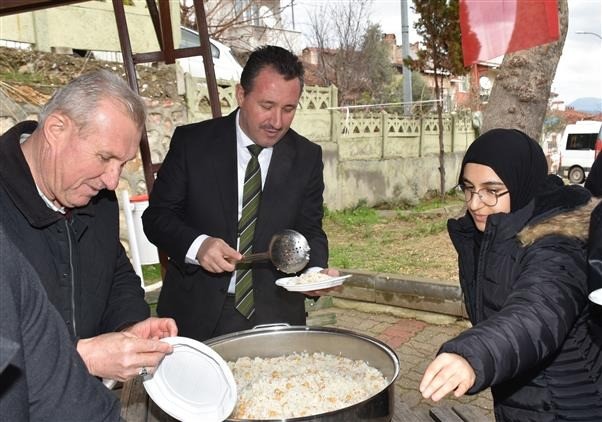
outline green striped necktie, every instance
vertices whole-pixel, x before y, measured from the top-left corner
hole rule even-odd
[[[245,174],[241,217],[238,224],[239,250],[241,254],[246,255],[253,252],[253,240],[258,212],[261,196],[261,169],[257,158],[263,147],[254,144],[247,147],[251,154],[251,158],[247,166]],[[248,319],[252,316],[255,310],[253,292],[253,279],[251,264],[240,264],[236,273],[235,292],[235,306],[238,311]]]

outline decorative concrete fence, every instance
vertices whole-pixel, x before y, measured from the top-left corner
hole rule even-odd
[[[328,207],[335,210],[355,206],[361,201],[370,205],[385,202],[396,203],[405,202],[412,203],[422,199],[428,192],[439,191],[439,126],[436,116],[414,118],[383,112],[374,113],[352,112],[339,108],[336,87],[305,86],[292,127],[298,132],[322,146],[324,156],[325,202]],[[463,153],[475,137],[469,114],[446,114],[443,121],[446,180],[446,191],[455,185]],[[184,80],[186,104],[190,121],[197,121],[211,118],[208,92],[204,80],[192,78],[186,74]],[[233,83],[221,83],[219,90],[222,114],[227,114],[236,108]]]

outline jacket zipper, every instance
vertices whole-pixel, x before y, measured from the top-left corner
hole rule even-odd
[[[72,242],[71,233],[68,220],[64,219],[65,223],[68,241],[69,251],[70,279],[71,277],[71,295],[72,317],[72,324],[74,335],[77,338],[77,331],[75,313],[76,313],[75,300],[75,283],[74,274],[73,259]]]
[[[488,252],[492,235],[491,234],[491,228],[490,228],[484,232],[478,260],[479,261],[474,264],[477,265],[475,275],[475,313],[477,316],[477,321],[481,321],[485,319],[483,309],[483,282],[480,280],[485,277],[483,275],[485,267],[485,259]]]

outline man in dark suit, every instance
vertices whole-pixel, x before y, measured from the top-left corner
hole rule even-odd
[[[305,325],[304,294],[289,292],[274,284],[277,279],[286,276],[269,262],[252,264],[252,304],[247,315],[239,308],[238,277],[241,267],[234,264],[243,257],[237,250],[241,244],[241,219],[245,221],[243,199],[247,194],[247,167],[254,158],[259,162],[262,184],[252,239],[252,251],[257,252],[267,251],[273,234],[284,229],[295,229],[305,236],[311,248],[310,260],[304,272],[323,271],[330,275],[339,275],[335,269],[327,269],[328,243],[322,227],[323,209],[323,165],[321,148],[290,129],[303,87],[303,68],[298,58],[281,47],[265,46],[254,51],[249,58],[236,89],[239,108],[229,116],[179,127],[175,130],[168,153],[158,174],[143,221],[146,236],[170,257],[157,309],[158,315],[174,317],[181,335],[202,340],[228,333],[251,328],[259,324],[283,322],[296,325]],[[252,152],[254,144],[262,148],[258,152]],[[318,295],[323,292],[317,291],[307,294]]]

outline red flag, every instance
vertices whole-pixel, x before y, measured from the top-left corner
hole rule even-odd
[[[555,41],[559,38],[559,28],[557,0],[460,0],[460,21],[464,64],[468,66],[473,63],[492,59],[501,55]]]

